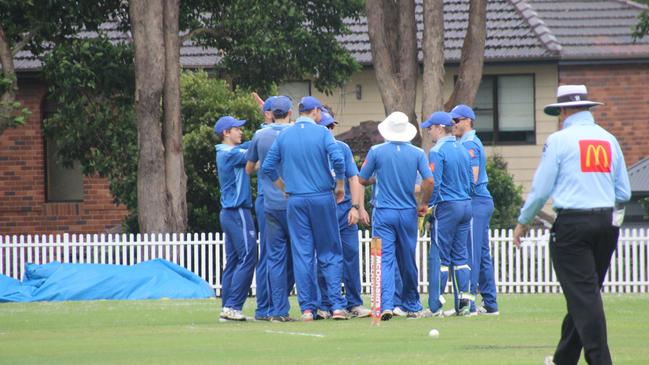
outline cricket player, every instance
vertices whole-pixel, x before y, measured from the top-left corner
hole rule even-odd
[[[499,315],[499,311],[496,296],[496,288],[493,264],[489,242],[489,223],[494,210],[494,203],[488,188],[488,178],[486,170],[486,154],[482,143],[473,127],[476,117],[474,112],[469,106],[461,104],[454,107],[450,113],[454,123],[454,134],[468,151],[471,161],[472,175],[475,188],[471,196],[472,214],[471,229],[467,246],[469,250],[471,273],[471,283],[470,292],[473,296],[477,295],[478,289],[483,299],[483,306],[478,310],[473,300],[471,306],[471,314]]]
[[[327,129],[316,124],[321,118],[322,104],[318,99],[308,96],[302,98],[299,105],[300,117],[296,120],[295,125],[281,132],[269,151],[262,165],[262,171],[288,194],[287,211],[294,270],[297,287],[298,300],[302,313],[302,320],[307,322],[313,320],[319,304],[317,298],[318,283],[315,267],[316,261],[325,278],[326,290],[332,305],[334,319],[347,319],[346,302],[340,291],[343,258],[336,212],[336,202],[344,199],[344,159],[339,147]],[[331,172],[330,165],[334,169],[335,179]]]
[[[418,275],[415,257],[418,229],[417,220],[418,214],[425,214],[434,184],[432,173],[428,167],[424,151],[410,143],[417,133],[416,127],[410,123],[408,116],[401,112],[393,112],[377,128],[387,142],[371,147],[361,169],[359,180],[364,185],[373,185],[372,175],[376,172],[375,202],[372,220],[374,234],[382,239],[381,274],[382,287],[381,294],[381,320],[389,320],[393,317],[395,288],[395,270],[400,270],[403,285],[401,296],[401,305],[405,311],[413,313],[421,312],[422,308],[417,288],[418,284]],[[417,205],[414,192],[418,171],[422,178],[422,197]]]
[[[337,204],[337,215],[342,245],[343,259],[343,280],[348,311],[351,317],[367,317],[371,314],[370,310],[362,305],[359,263],[359,250],[358,227],[357,223],[359,220],[369,225],[369,216],[364,207],[364,188],[358,181],[358,172],[351,149],[345,142],[335,140],[344,155],[345,173],[345,196],[342,202]],[[317,315],[326,319],[329,314],[329,300],[326,293],[324,280],[319,280],[321,296],[321,305]],[[319,124],[326,127],[332,134],[337,123],[329,111],[323,111]],[[319,274],[319,279],[324,278]]]
[[[263,286],[267,295],[267,302],[264,307],[259,307],[261,301],[257,301],[256,319],[270,320],[284,322],[290,321],[288,295],[293,285],[289,269],[292,273],[292,261],[290,257],[290,247],[288,227],[286,216],[286,198],[281,190],[272,182],[268,176],[259,171],[258,178],[260,189],[264,191],[263,206],[257,212],[265,215],[265,234],[263,242],[260,238],[260,261],[257,267],[257,275],[258,291]],[[274,122],[267,127],[256,132],[247,153],[246,173],[251,174],[255,172],[257,163],[263,163],[268,151],[279,134],[290,125],[292,102],[287,96],[279,96],[272,99],[270,106]],[[264,260],[264,270],[259,269]]]
[[[256,233],[251,213],[252,201],[249,177],[245,174],[246,150],[251,142],[241,144],[243,133],[241,127],[247,122],[230,116],[225,116],[218,119],[214,128],[215,132],[222,140],[221,144],[216,145],[216,163],[221,194],[220,201],[221,205],[220,218],[221,226],[225,235],[225,248],[227,261],[222,278],[222,293],[223,309],[220,317],[224,320],[244,321],[246,318],[241,311],[249,291],[257,259]]]
[[[429,204],[434,210],[431,228],[431,247],[429,253],[429,307],[432,315],[439,316],[443,314],[440,298],[448,280],[449,270],[453,272],[453,281],[456,313],[463,316],[470,314],[470,305],[473,297],[470,293],[470,270],[467,244],[472,216],[470,195],[473,188],[471,167],[469,155],[465,148],[457,142],[453,133],[453,122],[450,114],[443,112],[435,112],[420,126],[426,129],[435,143],[429,153],[429,165],[436,183]]]

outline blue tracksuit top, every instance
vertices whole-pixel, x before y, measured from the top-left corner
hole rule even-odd
[[[469,154],[466,149],[457,142],[455,136],[445,136],[438,140],[436,144],[430,149],[429,156],[429,164],[430,168],[433,172],[435,183],[434,191],[429,202],[430,206],[446,201],[458,201],[470,199],[473,188],[473,176]]]
[[[254,135],[246,155],[246,159],[251,162],[261,161],[261,165],[265,159],[267,154],[275,140],[282,131],[291,126],[287,124],[271,124],[266,127],[257,131]],[[260,187],[258,191],[258,198],[261,196],[260,191],[264,191],[264,208],[278,210],[286,210],[286,199],[283,193],[261,169],[258,172],[258,181]]]
[[[361,169],[360,176],[367,181],[375,172],[377,181],[374,190],[374,208],[400,209],[417,208],[414,191],[417,179],[418,171],[423,179],[428,179],[433,176],[427,164],[424,151],[408,142],[387,142],[374,146],[370,149]]]
[[[477,182],[475,184],[475,189],[472,196],[478,197],[491,198],[492,197],[488,189],[488,178],[486,168],[487,157],[482,142],[476,134],[476,130],[470,130],[461,137],[460,141],[468,151],[470,158],[472,167],[478,167],[479,169]],[[472,173],[471,177],[473,177]]]
[[[247,149],[250,145],[250,141],[237,146],[231,146],[224,144],[220,144],[216,145],[216,158],[217,172],[220,186],[221,196],[220,200],[222,208],[252,208],[252,199],[250,185],[250,177],[245,173],[246,155]]]
[[[333,167],[336,179],[344,179],[344,159],[341,151],[331,134],[326,127],[318,125],[310,118],[301,116],[296,121],[295,125],[283,130],[276,139],[268,153],[262,165],[262,171],[274,181],[281,175],[285,183],[285,189],[288,194],[309,194],[332,191],[334,187],[334,180],[329,166]],[[278,172],[281,164],[281,170]]]
[[[348,179],[359,174],[351,149],[344,141],[335,140],[341,150],[344,156],[345,172],[344,171],[345,179],[345,196],[343,200],[339,205],[347,204],[351,202],[351,195],[349,183]]]
[[[627,202],[631,196],[630,183],[623,154],[616,138],[604,129],[596,124],[590,111],[581,111],[566,118],[563,129],[553,133],[548,137],[544,146],[542,158],[533,179],[531,190],[520,213],[518,223],[529,224],[551,195],[554,209],[584,209],[614,207],[615,203]]]

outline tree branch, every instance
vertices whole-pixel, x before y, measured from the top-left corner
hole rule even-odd
[[[38,30],[39,30],[40,26],[36,26],[29,31],[23,34],[20,41],[13,47],[12,52],[12,56],[14,56],[24,48],[33,38]]]

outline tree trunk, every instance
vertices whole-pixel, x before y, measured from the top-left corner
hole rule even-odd
[[[470,0],[468,26],[461,54],[461,60],[458,77],[452,94],[446,104],[447,110],[458,104],[465,104],[473,106],[482,75],[486,34],[486,12],[487,0]]]
[[[368,29],[375,72],[386,116],[395,111],[402,111],[410,117],[411,124],[418,125],[415,110],[417,77],[418,79],[415,4],[413,0],[367,0],[366,6]]]
[[[11,105],[15,100],[16,93],[18,89],[17,79],[14,66],[12,51],[4,32],[4,30],[0,25],[0,64],[2,67],[2,73],[5,78],[11,81],[11,85],[9,85],[0,97],[0,135],[8,128],[14,125],[13,120],[13,113],[14,109]]]
[[[444,21],[443,2],[435,0],[424,0],[423,5],[423,20],[424,24],[422,45],[423,55],[423,76],[422,119],[424,120],[430,116],[432,112],[443,110],[444,106],[444,100],[443,89],[445,69],[444,68]],[[422,140],[422,147],[427,153],[432,145],[432,141],[424,129],[420,129]]]
[[[184,166],[182,132],[180,96],[180,49],[179,26],[179,14],[180,0],[166,0],[164,7],[164,42],[165,68],[163,106],[164,113],[163,132],[164,136],[166,181],[167,195],[169,202],[170,216],[169,227],[172,232],[185,232],[187,227],[186,181],[187,179]]]
[[[129,8],[134,45],[135,57],[136,90],[135,99],[139,150],[138,161],[137,187],[138,205],[138,218],[141,232],[160,233],[169,232],[170,222],[166,181],[166,169],[161,120],[162,116],[161,105],[165,75],[165,50],[163,20],[164,0],[131,0]]]

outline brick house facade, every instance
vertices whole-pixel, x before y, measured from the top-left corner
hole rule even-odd
[[[83,177],[83,201],[57,202],[48,201],[47,192],[47,175],[45,139],[42,126],[44,113],[43,106],[46,93],[46,85],[36,77],[19,77],[19,92],[17,96],[32,113],[26,123],[21,127],[6,130],[0,137],[0,235],[27,234],[50,234],[66,232],[73,233],[96,233],[120,231],[122,222],[127,212],[123,205],[115,205],[106,180],[98,177]]]
[[[616,136],[622,148],[625,158],[628,167],[649,156],[649,63],[633,63],[629,64],[618,64],[559,66],[559,84],[586,84],[589,89],[589,96],[592,100],[605,102],[605,105],[592,109],[597,123]]]

